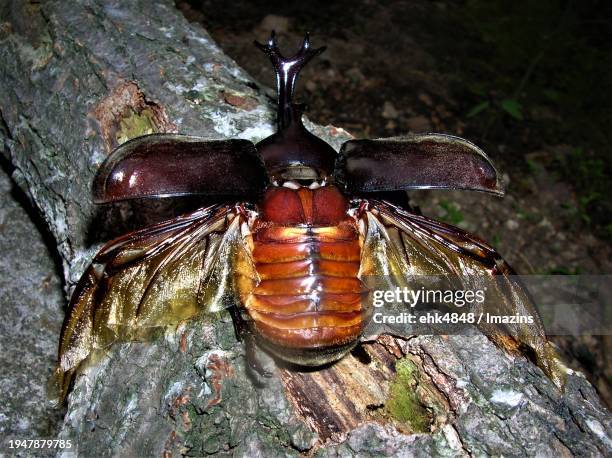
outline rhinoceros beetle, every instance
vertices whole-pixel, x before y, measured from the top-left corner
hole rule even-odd
[[[404,137],[348,140],[337,153],[328,143],[309,132],[302,122],[303,105],[293,103],[294,88],[301,68],[325,48],[312,49],[307,35],[296,55],[284,58],[273,35],[267,44],[255,43],[270,58],[276,74],[277,102],[277,132],[255,144],[244,139],[212,140],[178,134],[156,134],[139,137],[120,145],[103,163],[94,181],[93,196],[97,204],[130,199],[193,195],[224,196],[224,202],[115,238],[101,249],[75,288],[62,332],[57,373],[65,394],[70,376],[94,349],[106,347],[116,340],[132,338],[144,329],[175,324],[202,313],[231,309],[239,338],[247,341],[247,354],[252,356],[250,340],[283,361],[305,366],[318,366],[339,360],[359,342],[371,311],[365,277],[385,276],[393,287],[430,274],[455,277],[460,286],[469,287],[473,276],[499,279],[500,286],[494,293],[497,310],[508,314],[523,313],[537,317],[532,325],[479,325],[486,334],[505,348],[525,348],[555,383],[562,384],[561,368],[526,291],[512,277],[512,270],[488,244],[464,230],[427,218],[386,198],[413,189],[462,189],[502,194],[495,169],[484,151],[465,139],[443,134],[415,134]],[[265,373],[256,358],[250,357],[254,370]]]

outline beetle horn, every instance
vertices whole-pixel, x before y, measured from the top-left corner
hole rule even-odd
[[[321,47],[315,49],[311,48],[309,34],[307,33],[299,50],[296,54],[290,57],[286,57],[281,54],[278,45],[275,32],[273,30],[267,44],[262,44],[255,40],[254,45],[268,55],[272,63],[276,76],[277,94],[278,110],[277,115],[278,131],[286,129],[294,120],[294,111],[292,108],[292,99],[298,75],[301,69],[315,56],[325,51],[326,47]]]
[[[337,155],[335,150],[323,140],[310,133],[302,123],[302,114],[306,105],[293,103],[292,99],[296,81],[299,72],[310,59],[324,51],[325,47],[311,49],[308,34],[305,38],[299,51],[292,57],[285,57],[280,53],[274,31],[266,45],[256,42],[255,45],[269,56],[275,70],[276,78],[278,105],[277,112],[277,132],[257,143],[256,148],[264,160],[269,176],[274,178],[295,179],[324,179],[331,175]]]

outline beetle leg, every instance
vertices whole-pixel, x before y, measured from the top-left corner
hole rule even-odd
[[[257,352],[257,347],[256,340],[252,332],[249,331],[245,336],[245,341],[246,361],[249,368],[257,374],[262,377],[269,378],[274,374],[265,368]]]
[[[235,333],[236,339],[240,342],[244,342],[245,338],[245,334],[249,332],[247,324],[240,311],[237,306],[233,306],[228,309],[232,318],[233,325]]]
[[[231,307],[229,310],[231,315],[237,340],[243,343],[245,348],[245,355],[247,367],[261,377],[270,378],[273,374],[264,367],[258,354],[257,353],[257,348],[256,339],[238,307]]]

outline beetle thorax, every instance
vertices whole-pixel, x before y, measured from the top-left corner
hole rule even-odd
[[[260,221],[286,226],[335,226],[347,218],[349,203],[345,196],[333,185],[321,185],[316,181],[307,186],[289,180],[281,186],[272,186],[268,188],[259,206]]]

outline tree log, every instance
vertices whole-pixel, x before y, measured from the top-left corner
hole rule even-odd
[[[524,358],[505,354],[476,330],[465,336],[380,336],[332,367],[304,373],[282,367],[263,385],[246,374],[243,345],[236,341],[230,316],[223,314],[166,330],[151,341],[116,344],[81,370],[71,394],[60,437],[72,441],[71,453],[84,456],[166,456],[220,454],[251,456],[315,454],[322,456],[379,455],[608,455],[612,453],[611,416],[586,380],[578,373],[570,373],[565,392],[561,394],[539,369]],[[178,132],[214,138],[244,138],[256,141],[272,133],[274,107],[266,89],[252,79],[221,51],[204,30],[187,22],[169,1],[74,0],[25,4],[14,0],[1,8],[0,44],[0,104],[3,138],[8,157],[15,168],[14,179],[29,196],[55,238],[69,292],[104,239],[190,204],[124,204],[98,209],[91,204],[90,187],[95,171],[113,148],[126,139],[150,132]],[[340,129],[308,125],[336,147],[349,136]]]
[[[3,197],[0,203],[0,291],[0,349],[0,431],[0,437],[8,439],[20,439],[24,437],[54,437],[57,433],[65,411],[53,407],[45,400],[46,380],[52,374],[57,352],[57,338],[62,326],[64,297],[59,271],[50,252],[54,248],[54,240],[48,240],[53,247],[47,246],[32,219],[36,220],[36,215],[29,215],[21,205],[29,206],[26,195],[13,184],[6,172],[0,169],[0,191]],[[2,439],[0,448],[7,445]]]

